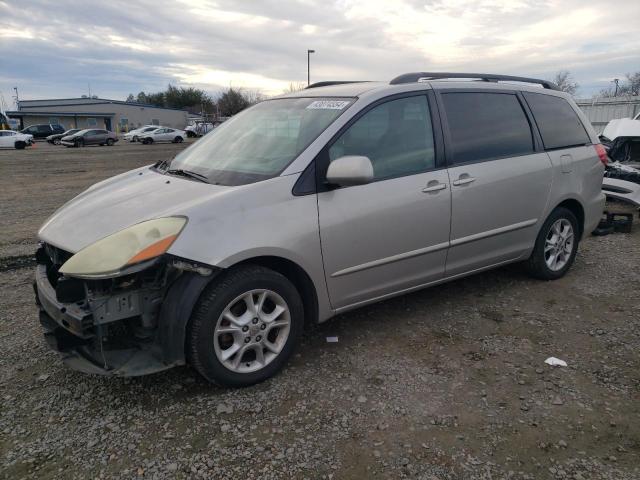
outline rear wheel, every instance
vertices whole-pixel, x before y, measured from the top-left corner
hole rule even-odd
[[[145,144],[151,144],[153,143],[153,139],[149,138],[144,138],[146,139],[143,139],[142,143]]]
[[[526,263],[527,270],[534,277],[545,280],[553,280],[563,277],[574,262],[579,242],[579,228],[576,216],[568,209],[559,206],[551,213],[541,228],[533,251]]]
[[[282,368],[293,351],[302,332],[304,317],[302,300],[294,285],[284,276],[272,270],[258,266],[244,266],[230,270],[205,290],[191,318],[188,337],[188,356],[193,367],[210,382],[233,387],[244,387],[266,380]]]
[[[183,142],[183,138],[180,136],[176,136],[174,140],[174,143],[179,143]]]

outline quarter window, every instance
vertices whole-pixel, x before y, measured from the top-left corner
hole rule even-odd
[[[528,120],[516,95],[510,94],[466,92],[442,93],[442,98],[451,140],[452,162],[455,164],[529,154],[534,152],[532,132]]]
[[[588,135],[582,123],[574,110],[569,103],[564,98],[543,94],[530,93],[526,92],[523,94],[532,112],[541,135],[545,149],[551,149],[582,145],[590,143]]]
[[[367,156],[372,162],[375,180],[419,173],[435,167],[435,157],[433,131],[428,103],[425,96],[419,95],[390,101],[372,108],[347,129],[333,144],[329,150],[330,162],[345,155],[358,155]]]

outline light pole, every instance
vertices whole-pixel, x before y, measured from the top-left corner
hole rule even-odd
[[[612,81],[615,83],[615,88],[614,97],[618,97],[617,96],[619,85],[619,80],[620,79],[616,78]]]
[[[310,85],[310,55],[311,53],[315,53],[315,50],[309,49],[307,51],[307,65],[308,81],[308,85]]]

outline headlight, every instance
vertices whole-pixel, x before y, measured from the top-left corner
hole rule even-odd
[[[106,237],[81,250],[64,263],[59,271],[65,275],[89,278],[107,278],[118,274],[122,269],[157,257],[165,253],[178,236],[188,219],[182,217],[168,217],[143,222]]]

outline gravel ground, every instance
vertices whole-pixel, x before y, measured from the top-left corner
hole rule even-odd
[[[633,233],[586,238],[571,272],[558,282],[542,282],[529,279],[514,265],[357,310],[310,329],[286,371],[261,385],[241,390],[227,390],[209,386],[187,367],[143,378],[119,379],[85,375],[65,369],[41,338],[31,286],[32,271],[28,255],[34,250],[36,229],[59,205],[92,183],[125,170],[173,156],[182,145],[124,145],[68,149],[40,144],[33,150],[0,152],[0,289],[0,478],[298,478],[351,479],[374,478],[464,479],[640,479],[640,333],[640,227],[635,224]],[[568,368],[546,366],[543,361],[551,355],[568,361]],[[326,343],[326,336],[339,336],[339,343]]]

